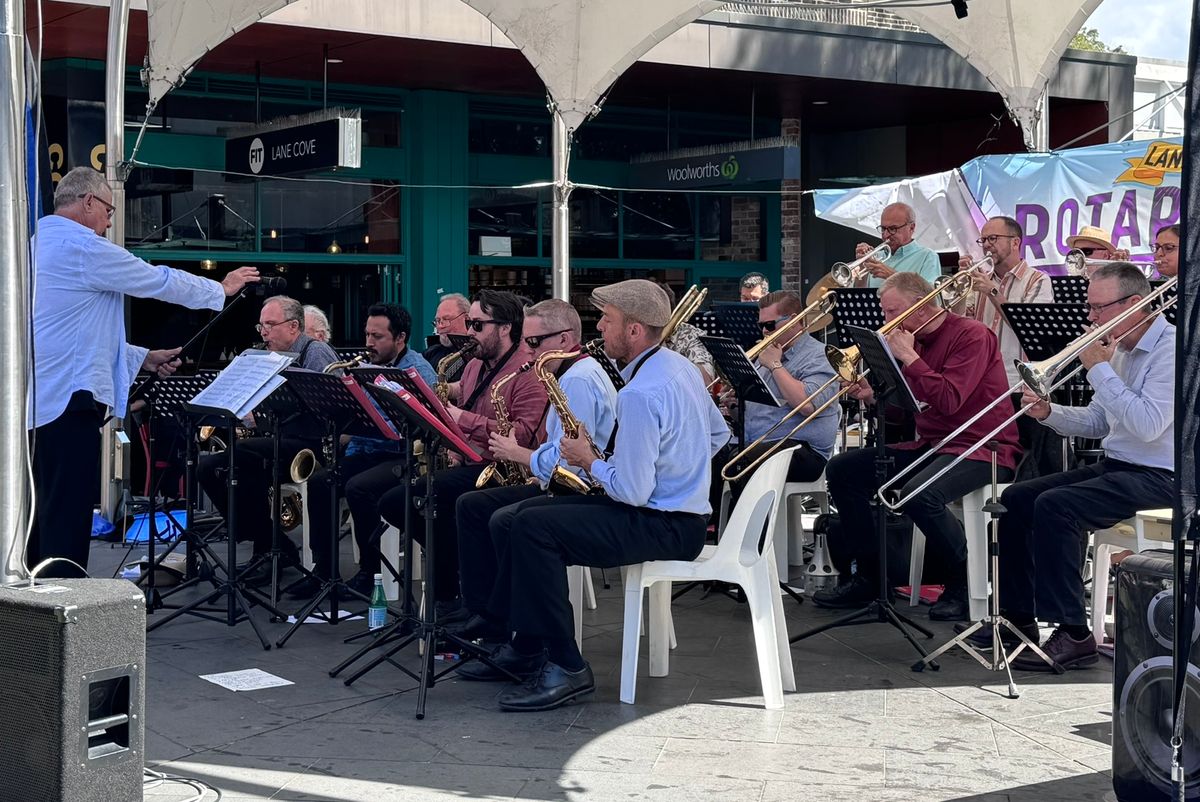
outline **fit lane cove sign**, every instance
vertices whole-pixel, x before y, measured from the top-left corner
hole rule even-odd
[[[226,143],[226,169],[231,172],[262,176],[271,176],[304,173],[340,168],[359,168],[361,163],[361,117],[340,117],[308,124],[270,130],[253,135],[229,139]]]
[[[727,152],[710,155],[657,160],[630,164],[631,182],[634,186],[655,189],[684,189],[800,178],[799,148],[794,146],[781,146]]]

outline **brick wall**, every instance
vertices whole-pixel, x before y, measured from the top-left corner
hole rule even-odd
[[[783,192],[781,200],[781,257],[782,289],[801,290],[801,180],[783,180],[780,185]],[[783,118],[781,122],[781,135],[800,141],[800,120],[796,118]]]
[[[760,261],[763,257],[761,252],[762,220],[761,199],[755,196],[734,196],[730,202],[731,223],[729,244],[723,245],[718,243],[702,242],[701,258],[705,260],[720,261]]]

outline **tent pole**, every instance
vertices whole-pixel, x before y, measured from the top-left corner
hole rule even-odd
[[[563,300],[569,300],[570,271],[570,229],[569,200],[573,186],[569,179],[569,167],[572,131],[568,126],[557,104],[551,103],[552,127],[553,190],[552,221],[552,297]]]
[[[111,241],[124,247],[126,222],[125,183],[127,172],[124,165],[125,151],[124,119],[125,115],[125,70],[130,0],[111,0],[108,31],[105,85],[105,175],[112,191],[113,214],[112,225],[107,234]],[[108,422],[102,430],[100,509],[102,515],[110,520],[114,518],[123,487],[124,477],[117,474],[117,433],[122,423],[115,419]]]
[[[0,572],[5,583],[26,575],[22,559],[30,512],[28,471],[26,465],[26,398],[28,381],[27,346],[29,316],[28,299],[29,269],[29,208],[26,49],[24,0],[3,0],[0,23],[0,70],[8,74],[0,82],[10,87],[4,115],[0,119],[0,140],[6,143],[0,163],[0,226],[7,236],[0,237],[0,341],[0,362],[4,367],[4,381],[0,383],[0,472],[6,478],[0,485]]]
[[[1032,152],[1045,153],[1050,152],[1049,141],[1049,91],[1048,86],[1042,93],[1037,104],[1038,115],[1035,119],[1032,132]]]

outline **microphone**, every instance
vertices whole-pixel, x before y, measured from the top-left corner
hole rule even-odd
[[[287,289],[287,280],[281,277],[261,277],[260,281],[253,285],[258,295],[263,295],[268,292],[275,293],[281,293]]]

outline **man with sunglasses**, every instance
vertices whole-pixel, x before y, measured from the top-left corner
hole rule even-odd
[[[1100,227],[1091,225],[1081,227],[1077,234],[1067,238],[1066,243],[1068,249],[1081,251],[1085,258],[1086,262],[1099,261],[1128,260],[1129,256],[1128,250],[1116,248],[1108,232]],[[1088,264],[1086,270],[1088,277],[1094,272],[1094,266]]]
[[[966,294],[960,304],[962,313],[983,323],[997,336],[1009,386],[1017,384],[1020,378],[1014,363],[1027,358],[1001,307],[1006,303],[1053,303],[1052,282],[1047,274],[1029,266],[1022,257],[1023,230],[1015,219],[1005,216],[989,218],[976,241],[984,254],[993,260],[994,270],[991,276],[975,276],[973,283],[974,292]],[[1022,416],[1018,421],[1018,433],[1024,456],[1018,469],[1018,479],[1027,479],[1063,470],[1061,439],[1050,430],[1037,425],[1032,419]],[[959,259],[960,269],[967,269],[975,260],[970,255]],[[1022,406],[1019,392],[1011,396],[1015,411]]]
[[[320,452],[320,439],[297,436],[286,428],[281,434],[278,462],[274,462],[274,445],[271,437],[253,437],[239,443],[236,450],[238,476],[237,509],[237,535],[240,541],[252,540],[255,570],[241,578],[251,582],[266,582],[270,576],[270,563],[259,558],[271,551],[273,527],[267,497],[275,475],[282,481],[289,481],[288,469],[295,455],[305,448]],[[295,355],[295,366],[317,372],[339,359],[331,345],[312,338],[306,333],[304,307],[298,300],[278,294],[264,300],[255,328],[269,351]],[[197,463],[197,477],[200,485],[223,517],[228,517],[227,477],[228,457],[225,453],[202,455]],[[300,564],[299,550],[289,538],[283,537],[280,544],[284,566]]]
[[[448,408],[472,448],[485,459],[479,464],[458,464],[434,473],[435,512],[433,535],[436,539],[436,557],[434,567],[437,623],[446,624],[465,619],[467,615],[458,601],[460,594],[458,542],[455,512],[458,498],[473,489],[477,478],[494,455],[490,446],[490,436],[497,431],[496,411],[490,397],[492,386],[514,373],[520,374],[505,383],[500,391],[515,439],[522,446],[531,448],[535,445],[547,404],[547,394],[531,371],[520,372],[528,357],[521,339],[526,299],[509,292],[486,289],[476,295],[466,319],[468,333],[478,344],[474,359],[465,367],[460,383],[451,386],[452,403]],[[380,513],[387,522],[402,529],[405,525],[404,487],[397,487],[380,498]],[[419,541],[424,541],[424,526],[419,526],[413,534]]]
[[[36,282],[32,316],[33,342],[30,357],[35,386],[28,421],[34,440],[34,486],[37,498],[33,527],[26,556],[31,567],[47,557],[62,557],[86,568],[89,554],[93,498],[100,485],[101,424],[107,407],[118,417],[126,416],[130,385],[141,368],[164,376],[175,372],[181,349],[149,350],[125,342],[125,296],[156,299],[194,309],[221,310],[225,299],[259,278],[256,267],[238,267],[219,282],[167,267],[150,265],[104,237],[114,212],[112,192],[102,174],[88,167],[78,167],[61,177],[54,194],[54,213],[40,218],[32,246]],[[63,561],[50,566],[42,576],[81,576],[80,570]]]
[[[551,405],[545,418],[545,436],[534,450],[523,446],[511,435],[491,434],[489,442],[494,456],[529,467],[539,483],[469,492],[459,498],[457,506],[458,532],[464,606],[473,614],[455,633],[463,637],[495,642],[498,649],[493,659],[520,674],[520,660],[505,646],[510,630],[507,619],[510,588],[494,586],[501,565],[510,559],[505,538],[493,538],[489,522],[518,502],[544,495],[556,465],[580,474],[580,469],[567,466],[559,451],[563,430],[557,410]],[[555,375],[572,413],[593,436],[601,450],[606,446],[614,425],[617,393],[606,373],[590,356],[583,354],[574,358],[547,361],[546,367]],[[533,361],[550,351],[581,351],[581,322],[577,310],[564,300],[550,299],[527,308],[524,324],[526,358]],[[472,663],[459,672],[464,679],[485,681],[504,679],[504,675],[484,663]]]
[[[1026,414],[1063,435],[1102,438],[1103,458],[1095,464],[1011,485],[1001,496],[1006,511],[999,521],[1000,599],[1006,617],[1036,642],[1038,635],[1037,620],[1059,625],[1041,648],[1063,668],[1084,668],[1097,662],[1097,646],[1088,627],[1080,565],[1090,530],[1102,529],[1134,515],[1139,510],[1170,506],[1173,499],[1175,330],[1164,318],[1147,309],[1135,312],[1107,338],[1086,348],[1079,356],[1095,395],[1086,408],[1065,407],[1039,398],[1027,389],[1024,401],[1034,404]],[[1113,320],[1150,292],[1149,283],[1139,268],[1125,261],[1098,267],[1088,286],[1089,320],[1098,325]],[[1042,661],[1021,656],[1012,662],[1013,669],[1050,670]]]
[[[888,277],[898,272],[915,272],[932,285],[942,274],[940,262],[936,252],[915,242],[916,213],[911,207],[903,203],[894,203],[885,207],[881,213],[878,229],[884,242],[888,244],[893,254],[886,262],[873,259],[864,264],[869,274],[861,279],[856,286],[879,288]],[[866,243],[859,243],[856,247],[856,258],[861,258],[877,247]]]
[[[748,401],[744,412],[746,445],[766,437],[763,442],[743,450],[738,457],[738,464],[750,464],[764,451],[782,440],[793,426],[834,395],[838,388],[831,386],[817,397],[811,394],[831,379],[834,373],[821,343],[803,332],[803,323],[795,323],[792,334],[761,350],[756,367],[760,376],[781,403],[778,407]],[[840,406],[835,404],[825,410],[783,447],[799,446],[792,454],[788,478],[792,482],[811,482],[819,478],[833,449],[840,418]],[[759,299],[759,322],[764,338],[781,328],[787,327],[804,308],[803,300],[792,291],[775,291]],[[749,477],[730,484],[732,499],[736,500]],[[771,431],[786,415],[799,405],[801,412]],[[721,477],[714,475],[714,487],[719,493]]]

